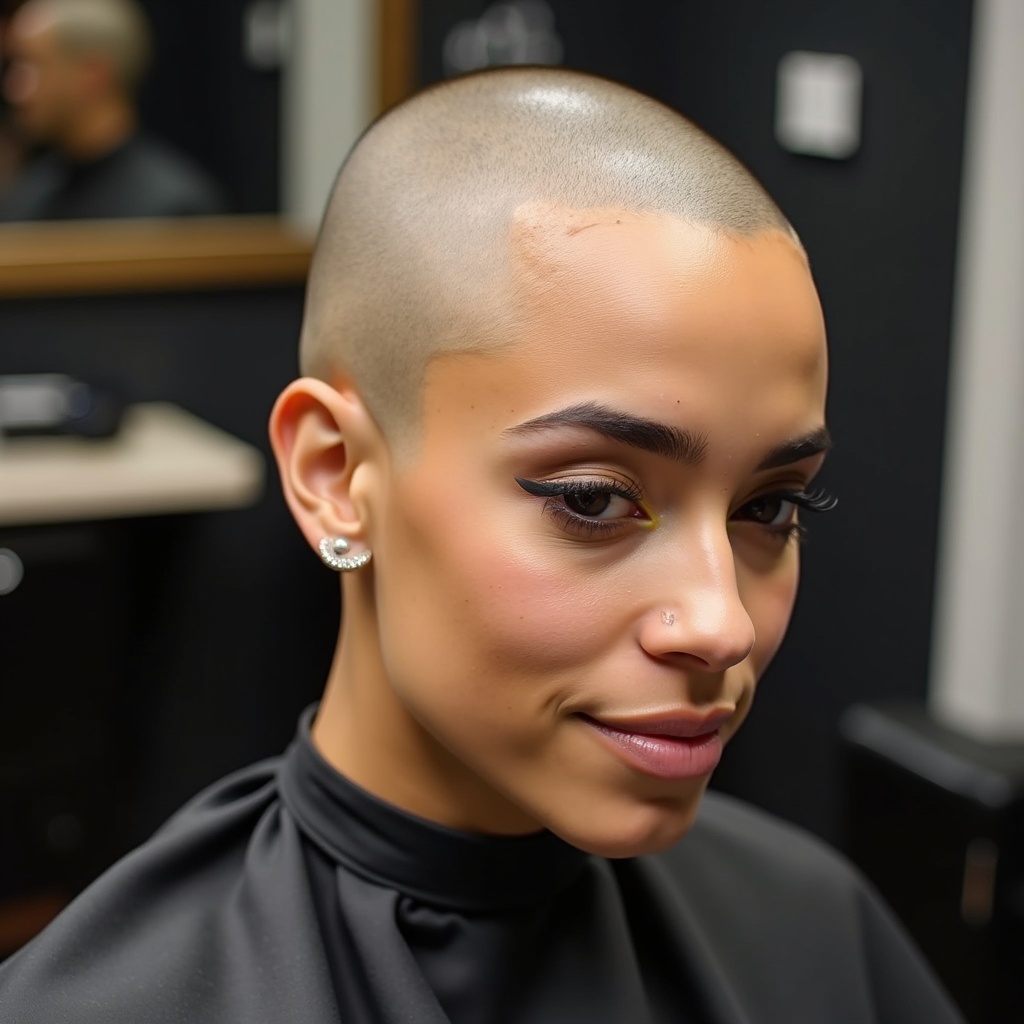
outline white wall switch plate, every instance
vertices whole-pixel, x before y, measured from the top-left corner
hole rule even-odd
[[[848,55],[793,51],[783,56],[778,65],[775,128],[776,139],[785,149],[798,153],[834,159],[847,159],[859,149],[861,134],[863,76],[859,63]]]

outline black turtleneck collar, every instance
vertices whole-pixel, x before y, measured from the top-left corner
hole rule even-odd
[[[545,902],[572,883],[590,857],[546,831],[523,836],[487,836],[447,828],[398,809],[355,785],[331,767],[314,747],[309,733],[315,708],[309,708],[301,718],[297,736],[286,757],[280,777],[282,799],[307,837],[331,858],[363,878],[435,906],[471,912],[498,912],[530,907]]]

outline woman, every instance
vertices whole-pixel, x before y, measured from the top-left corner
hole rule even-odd
[[[560,1022],[949,1022],[960,1019],[889,916],[846,865],[807,836],[704,790],[725,745],[748,713],[758,678],[782,640],[796,593],[802,515],[833,504],[811,484],[827,452],[825,327],[805,255],[792,229],[757,183],[727,152],[673,112],[620,86],[572,73],[520,69],[474,75],[427,91],[386,116],[359,142],[339,176],[311,269],[301,353],[305,376],[285,389],[272,415],[271,434],[288,503],[309,544],[342,578],[345,619],[324,697],[284,758],[253,767],[212,788],[91,889],[0,975],[0,1009],[17,1008],[19,1020]]]

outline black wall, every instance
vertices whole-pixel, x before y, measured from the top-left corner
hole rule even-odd
[[[258,447],[267,458],[266,492],[255,506],[242,510],[97,524],[78,545],[82,554],[60,559],[64,580],[46,584],[47,564],[26,565],[26,582],[0,606],[0,717],[18,718],[27,749],[43,764],[59,753],[52,729],[55,710],[70,707],[77,735],[100,726],[111,737],[113,832],[94,853],[93,862],[106,862],[142,838],[198,789],[234,768],[281,751],[291,739],[299,710],[320,696],[333,650],[339,611],[338,582],[308,550],[285,506],[270,458],[266,424],[278,391],[294,377],[303,290],[297,287],[261,290],[57,298],[0,301],[0,373],[63,372],[114,386],[130,401],[169,400]],[[0,529],[0,546],[30,552],[68,543],[57,535]],[[94,655],[75,638],[88,633],[118,638]],[[34,604],[14,618],[15,599],[32,600],[30,583],[41,579]],[[40,701],[41,713],[19,717],[17,708]],[[0,799],[0,846],[8,806]],[[104,780],[94,773],[87,781],[93,792]],[[112,558],[123,568],[110,581]]]
[[[971,5],[967,0],[614,0],[551,0],[555,23],[564,44],[564,64],[626,81],[679,109],[728,145],[761,179],[793,222],[809,251],[829,325],[832,367],[829,420],[837,445],[821,480],[841,498],[838,511],[813,526],[806,550],[802,592],[787,643],[762,683],[754,714],[727,754],[715,783],[836,840],[839,832],[842,792],[836,722],[847,705],[877,695],[924,697],[928,671],[954,261]],[[852,159],[841,163],[796,156],[781,149],[773,138],[775,75],[779,58],[795,49],[849,54],[861,63],[865,80],[862,147]],[[424,83],[443,77],[442,46],[446,31],[459,20],[480,16],[487,3],[423,2],[421,64]]]

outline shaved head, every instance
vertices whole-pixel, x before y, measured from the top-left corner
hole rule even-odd
[[[513,68],[489,71],[440,84],[408,100],[378,120],[358,142],[342,168],[325,215],[309,280],[301,345],[302,372],[330,381],[350,376],[390,443],[402,445],[416,435],[425,370],[438,353],[492,350],[513,341],[517,294],[513,262],[516,237],[532,237],[565,211],[566,230],[574,230],[572,211],[658,211],[742,237],[778,230],[797,240],[784,216],[751,174],[723,147],[675,111],[622,85],[563,70]]]
[[[136,91],[148,67],[151,45],[149,29],[144,13],[134,0],[30,0],[20,10],[18,16],[22,21],[30,20],[42,26],[52,26],[64,50],[73,55],[99,54],[110,62],[118,87],[129,93]]]

